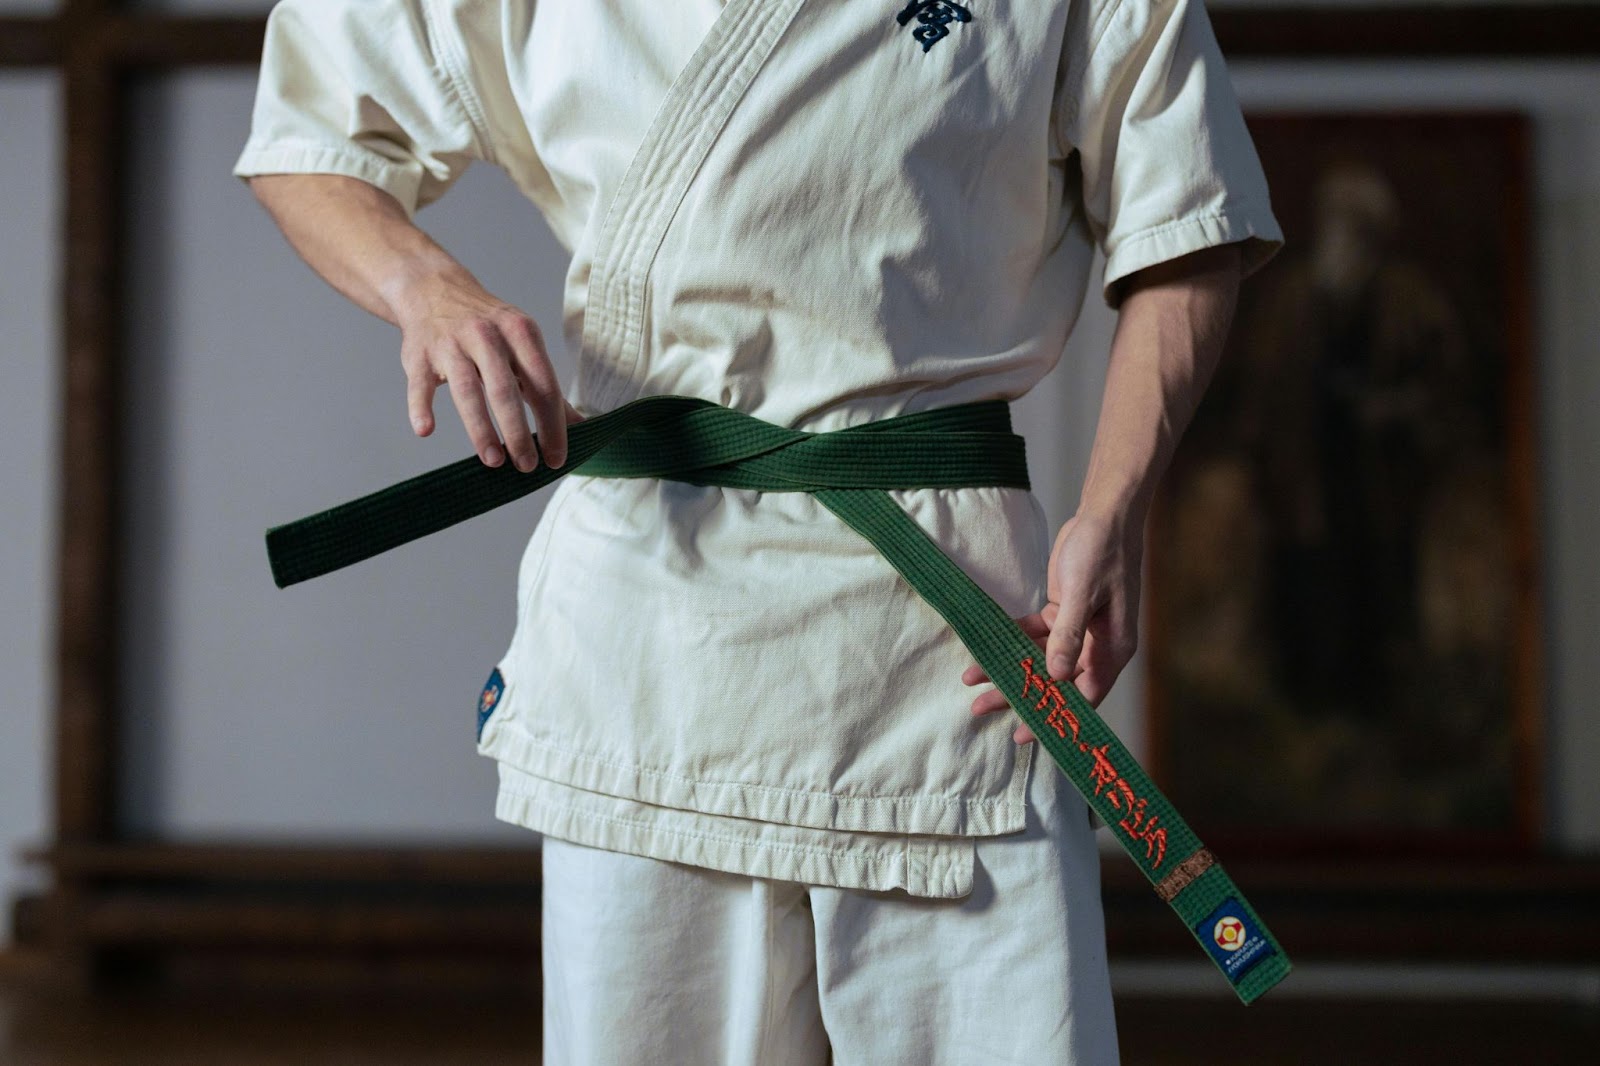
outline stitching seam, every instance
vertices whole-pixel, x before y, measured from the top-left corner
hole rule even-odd
[[[1242,213],[1242,209],[1258,206],[1263,206],[1251,201],[1236,201],[1215,211],[1197,215],[1191,215],[1137,231],[1120,239],[1115,250],[1120,251],[1130,246],[1155,237],[1171,230],[1190,227],[1203,223],[1234,218]]]
[[[522,738],[526,744],[606,768],[620,770],[695,787],[736,788],[806,797],[821,797],[832,801],[881,800],[895,800],[915,805],[970,806],[986,808],[1016,805],[1007,800],[974,798],[924,796],[913,794],[887,794],[861,793],[845,795],[826,791],[761,785],[739,781],[708,781],[607,759],[537,739],[523,731]]]
[[[446,91],[466,120],[480,158],[491,163],[497,163],[485,113],[481,103],[463,72],[462,57],[457,47],[459,42],[447,31],[444,19],[436,11],[438,0],[423,0],[424,20],[438,67],[444,75]]]
[[[688,840],[729,846],[744,851],[774,851],[831,858],[879,869],[899,858],[903,861],[907,853],[917,845],[908,840],[894,840],[903,849],[899,856],[879,857],[844,848],[767,841],[753,842],[706,832],[672,828],[634,819],[588,811],[573,804],[546,803],[536,795],[509,787],[503,790],[504,795],[550,812],[562,814],[584,821],[596,822]],[[970,841],[968,837],[950,837],[952,843]],[[926,851],[926,846],[917,850]]]

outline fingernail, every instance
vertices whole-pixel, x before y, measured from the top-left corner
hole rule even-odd
[[[1056,655],[1049,660],[1049,671],[1056,680],[1059,680],[1065,676],[1069,668],[1066,658],[1062,655]]]
[[[498,446],[492,445],[485,450],[484,460],[487,465],[494,466],[500,465],[503,460],[501,452]]]
[[[565,460],[565,455],[556,455],[558,456],[551,457],[547,456],[547,461],[552,468],[558,468],[562,466]]]

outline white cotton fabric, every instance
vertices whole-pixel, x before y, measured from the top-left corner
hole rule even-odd
[[[1086,804],[1065,778],[1041,760],[1030,783],[1028,824],[1019,834],[978,839],[973,891],[961,900],[930,899],[748,877],[545,839],[542,884],[543,1062],[548,1066],[635,1066],[646,1063],[740,1066],[1113,1066],[1120,1060],[1099,887],[1099,856]]]
[[[410,214],[440,197],[476,159],[503,167],[571,252],[562,327],[579,369],[568,399],[587,416],[657,393],[702,397],[787,427],[820,432],[934,407],[1023,395],[1056,364],[1089,284],[1095,246],[1108,255],[1102,298],[1115,305],[1120,281],[1138,269],[1213,245],[1241,241],[1249,274],[1281,246],[1263,174],[1199,0],[970,1],[971,19],[925,50],[896,19],[904,0],[616,0],[582,3],[481,0],[281,0],[270,15],[252,129],[233,173],[345,173],[389,191]],[[1016,747],[1005,715],[972,720],[960,676],[971,657],[948,626],[861,537],[808,495],[572,475],[556,487],[519,566],[516,631],[496,664],[507,684],[477,746],[501,765],[500,817],[567,840],[758,876],[943,897],[971,892],[974,839],[1022,830],[1031,747]],[[1042,607],[1051,531],[1034,494],[1014,487],[892,491],[914,520],[1013,617]]]

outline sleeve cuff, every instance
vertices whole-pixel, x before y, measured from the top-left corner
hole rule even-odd
[[[1242,241],[1242,277],[1247,277],[1265,265],[1282,247],[1284,239],[1276,218],[1265,204],[1236,204],[1211,213],[1190,216],[1131,233],[1108,247],[1102,294],[1107,305],[1115,310],[1121,302],[1120,282],[1138,270],[1210,247]]]
[[[401,204],[408,218],[414,217],[422,179],[421,166],[400,164],[364,150],[351,142],[332,144],[313,142],[294,143],[278,141],[265,145],[247,143],[234,165],[232,174],[242,180],[255,175],[282,173],[325,173],[342,175],[362,180],[387,192]]]

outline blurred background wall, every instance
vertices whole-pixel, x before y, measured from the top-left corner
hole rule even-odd
[[[344,301],[300,262],[230,168],[247,131],[255,71],[218,66],[142,78],[132,89],[131,236],[125,440],[106,440],[126,472],[120,679],[125,722],[120,804],[127,833],[176,840],[520,842],[523,832],[493,820],[493,767],[472,750],[476,693],[511,636],[516,565],[543,495],[302,587],[273,588],[260,538],[266,528],[470,453],[445,393],[436,402],[441,430],[419,441],[407,427],[396,331]],[[1534,117],[1533,199],[1539,509],[1546,643],[1545,836],[1563,852],[1600,852],[1600,568],[1591,547],[1600,541],[1600,423],[1591,412],[1600,395],[1600,303],[1592,295],[1600,285],[1600,61],[1233,61],[1232,76],[1246,109],[1514,108]],[[0,71],[0,320],[5,378],[0,393],[0,865],[0,896],[19,896],[43,883],[19,852],[48,839],[57,501],[60,82],[53,72]],[[417,219],[495,292],[532,313],[556,348],[563,384],[573,379],[558,327],[565,254],[501,173],[481,164]],[[1091,438],[1113,319],[1093,292],[1057,371],[1016,406],[1038,492],[1055,527],[1070,515]],[[1107,714],[1138,754],[1144,746],[1142,660],[1136,660],[1107,704]],[[184,11],[264,12],[268,3],[193,0],[142,6]],[[47,11],[46,0],[0,0],[0,16]],[[1375,978],[1356,966],[1338,975],[1353,989]]]
[[[1595,338],[1600,332],[1600,303],[1587,296],[1600,274],[1600,64],[1568,62],[1367,62],[1359,63],[1232,63],[1233,78],[1247,110],[1263,114],[1281,110],[1472,110],[1506,108],[1527,113],[1533,121],[1532,229],[1539,521],[1546,649],[1545,750],[1547,839],[1565,851],[1600,851],[1600,737],[1595,692],[1600,690],[1600,571],[1591,548],[1600,538],[1600,511],[1593,505],[1600,486],[1600,429],[1591,413],[1600,393],[1600,363],[1595,358]]]
[[[7,208],[0,215],[0,242],[5,265],[0,284],[0,336],[4,336],[7,387],[0,389],[0,541],[0,711],[0,890],[9,896],[36,883],[19,863],[18,848],[47,837],[51,657],[54,617],[53,549],[56,496],[55,459],[58,398],[57,363],[57,170],[58,84],[54,74],[0,72],[0,189],[6,190]]]

